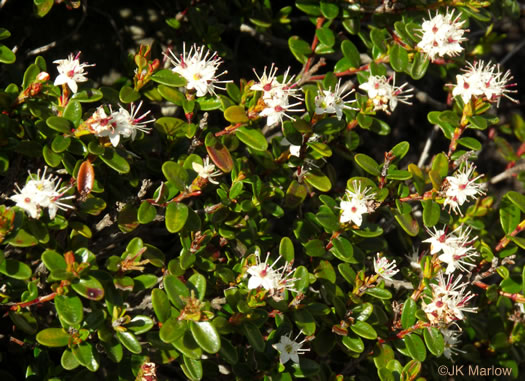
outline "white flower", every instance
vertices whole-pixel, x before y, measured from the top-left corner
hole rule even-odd
[[[361,184],[356,182],[353,183],[354,191],[347,189],[345,193],[346,201],[343,197],[340,204],[340,209],[342,209],[342,213],[340,217],[340,223],[346,223],[351,221],[355,224],[359,226],[362,224],[362,215],[369,212],[373,209],[372,205],[375,193],[370,193],[371,188],[365,187],[361,192]]]
[[[217,79],[228,72],[226,71],[216,75],[216,73],[222,61],[215,51],[212,53],[203,46],[199,47],[195,44],[191,47],[189,52],[186,55],[185,44],[183,44],[183,54],[179,57],[169,50],[170,56],[164,54],[174,66],[171,71],[179,74],[187,80],[186,88],[189,90],[195,90],[198,97],[202,97],[209,93],[215,95],[215,89],[225,89],[219,86],[217,84],[232,82],[219,80]]]
[[[455,16],[453,11],[449,13],[448,8],[445,15],[438,13],[432,18],[429,12],[430,19],[423,22],[421,29],[423,33],[421,40],[417,45],[423,52],[427,54],[432,61],[439,57],[451,56],[455,56],[462,52],[463,48],[460,43],[467,39],[463,36],[466,30],[462,28],[465,22],[460,20],[460,16]]]
[[[340,79],[337,84],[334,91],[332,93],[331,88],[328,90],[321,90],[315,99],[315,113],[319,115],[325,114],[331,114],[335,113],[338,119],[341,120],[344,109],[351,109],[356,110],[358,109],[350,107],[347,103],[352,103],[357,100],[347,101],[343,100],[354,92],[353,89],[343,94],[346,90],[346,86],[340,87],[341,79]]]
[[[301,145],[296,145],[290,144],[289,148],[290,154],[290,155],[298,157],[300,157]]]
[[[256,75],[259,81],[251,86],[250,89],[263,92],[262,99],[264,106],[263,110],[258,114],[267,118],[267,125],[271,126],[277,122],[282,123],[284,117],[292,120],[296,120],[287,113],[292,112],[300,112],[305,110],[301,108],[293,108],[302,104],[302,100],[299,94],[299,90],[292,84],[294,76],[288,77],[290,68],[285,72],[281,81],[276,80],[277,68],[272,64],[268,74],[266,74],[266,66],[262,76]],[[290,96],[300,101],[294,103],[290,103]]]
[[[476,199],[485,193],[482,190],[483,184],[474,182],[484,175],[480,175],[474,178],[471,178],[474,172],[476,167],[469,163],[466,163],[464,167],[460,169],[452,176],[445,177],[448,183],[448,187],[446,188],[444,204],[445,206],[449,206],[450,210],[453,210],[457,213],[462,214],[459,207],[465,203],[469,198]]]
[[[281,336],[279,343],[272,345],[280,354],[280,360],[281,364],[284,364],[291,360],[295,363],[299,363],[299,355],[310,350],[306,348],[302,348],[302,346],[307,340],[305,339],[300,342],[296,342],[301,333],[293,340],[291,340],[291,333],[287,336]]]
[[[508,83],[513,79],[509,69],[505,73],[501,73],[499,65],[488,62],[486,65],[483,61],[479,61],[473,64],[467,63],[469,69],[462,69],[465,73],[456,76],[457,83],[452,92],[453,96],[460,96],[464,103],[468,103],[472,97],[479,97],[483,96],[490,102],[496,102],[498,107],[502,96],[503,96],[516,103],[518,102],[506,93],[514,93],[518,90],[509,90],[509,87],[517,85]]]
[[[222,171],[216,169],[215,165],[210,163],[209,157],[206,157],[202,165],[198,163],[194,162],[192,163],[192,167],[195,172],[197,172],[198,176],[205,179],[214,184],[218,184],[218,182],[213,178],[222,175]]]
[[[73,93],[77,93],[78,87],[77,82],[86,82],[87,78],[85,75],[84,68],[92,66],[96,66],[94,64],[80,63],[79,60],[80,53],[79,51],[75,57],[71,53],[67,59],[63,59],[52,61],[58,65],[57,69],[59,73],[53,84],[56,86],[64,84],[67,84]]]
[[[276,269],[274,269],[275,264],[280,260],[281,256],[280,256],[270,265],[268,266],[269,252],[264,262],[261,262],[259,250],[255,252],[256,259],[256,264],[248,268],[247,274],[252,275],[248,281],[248,289],[255,289],[261,287],[273,293],[284,290],[294,291],[292,283],[297,279],[288,277],[293,273],[287,264]]]
[[[145,126],[147,123],[154,123],[155,119],[144,120],[151,111],[148,111],[139,117],[137,115],[143,103],[142,100],[136,108],[132,102],[130,113],[126,109],[119,105],[119,110],[111,113],[111,117],[114,123],[116,131],[118,134],[125,138],[135,139],[137,131],[141,131],[148,134],[151,128]]]
[[[471,229],[469,228],[463,229],[463,225],[448,234],[446,234],[444,230],[436,230],[434,227],[434,233],[427,229],[427,231],[432,237],[423,241],[431,244],[431,254],[442,253],[438,258],[440,262],[447,264],[446,274],[450,274],[459,268],[462,271],[468,271],[468,267],[472,267],[476,265],[469,260],[480,255],[477,252],[472,246],[472,242],[476,240],[478,237],[470,238]]]
[[[39,169],[36,176],[29,173],[30,179],[22,189],[16,183],[17,193],[9,198],[16,203],[17,206],[25,210],[31,218],[38,219],[43,208],[47,208],[51,219],[55,218],[58,209],[66,210],[74,207],[62,201],[74,198],[74,195],[64,197],[64,193],[71,187],[60,187],[61,180],[57,177],[53,177],[51,174],[46,178],[47,167],[45,167],[41,177]]]
[[[441,272],[437,277],[438,283],[432,285],[432,299],[430,303],[423,302],[423,309],[426,314],[431,324],[439,326],[447,326],[455,321],[465,319],[464,312],[477,312],[477,307],[467,307],[468,303],[475,295],[470,292],[466,292],[467,283],[461,283],[461,275],[454,282],[454,277],[451,273],[446,280]]]
[[[88,120],[87,123],[91,131],[95,136],[100,137],[108,137],[112,145],[115,147],[119,144],[120,140],[120,134],[117,128],[117,123],[113,119],[111,115],[107,115],[104,106],[99,106],[96,110]]]
[[[451,359],[455,355],[459,353],[465,353],[465,351],[460,350],[455,347],[461,343],[459,337],[461,336],[461,332],[459,331],[446,328],[447,329],[440,329],[443,336],[444,342],[444,351],[443,353],[446,358]]]
[[[380,257],[378,253],[374,262],[374,270],[376,274],[385,279],[392,281],[392,277],[400,271],[397,268],[395,260],[390,261],[384,257]]]
[[[359,88],[367,92],[369,99],[372,100],[374,106],[374,110],[381,110],[389,114],[394,111],[397,106],[398,102],[408,104],[412,104],[407,100],[412,97],[412,94],[406,94],[413,90],[412,88],[405,90],[407,83],[404,84],[398,87],[395,86],[395,74],[388,79],[384,76],[376,76],[370,75],[367,82],[360,85]],[[392,80],[392,84],[389,84],[390,80]]]
[[[419,254],[419,249],[417,248],[413,248],[412,252],[409,254],[405,255],[405,256],[408,260],[411,267],[416,270],[421,270],[421,266],[420,261],[421,263],[421,258]]]

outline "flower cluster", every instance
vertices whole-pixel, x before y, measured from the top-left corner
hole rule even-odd
[[[291,333],[287,336],[284,335],[280,337],[280,342],[276,344],[273,344],[273,346],[280,354],[280,360],[281,364],[284,364],[291,360],[295,363],[299,363],[299,354],[310,351],[310,349],[306,348],[302,348],[302,345],[307,342],[307,338],[306,338],[300,342],[297,341],[301,333],[298,334],[294,340],[291,340]]]
[[[192,45],[188,53],[186,53],[185,43],[183,46],[183,53],[179,57],[169,50],[169,55],[164,55],[169,59],[173,66],[172,71],[182,76],[187,82],[185,89],[195,91],[197,97],[202,97],[208,94],[215,95],[215,89],[225,90],[218,85],[230,82],[230,80],[219,80],[220,77],[227,73],[227,70],[217,74],[217,71],[223,60],[218,56],[216,52],[212,53],[203,46],[198,47],[196,44]]]
[[[454,280],[454,275],[448,275],[447,280],[441,272],[437,278],[438,284],[431,284],[432,290],[432,299],[430,303],[423,302],[423,309],[426,314],[431,324],[438,326],[448,326],[454,322],[460,320],[465,320],[464,312],[477,312],[477,307],[468,307],[469,302],[475,295],[470,292],[466,292],[467,283],[461,283],[462,277],[460,276]]]
[[[138,117],[138,113],[142,105],[141,101],[136,108],[132,103],[130,113],[120,105],[118,111],[112,111],[111,106],[109,116],[105,111],[104,106],[99,106],[86,123],[91,132],[98,137],[108,137],[111,143],[115,147],[119,144],[121,137],[135,139],[138,130],[147,134],[151,129],[145,125],[149,123],[153,123],[155,119],[144,120],[150,112],[150,110]]]
[[[92,66],[96,66],[94,64],[80,63],[79,59],[80,53],[79,51],[76,55],[70,54],[67,59],[62,59],[53,61],[58,65],[57,69],[59,73],[54,82],[55,86],[66,84],[73,93],[75,93],[78,91],[78,87],[77,82],[85,82],[88,80],[85,74],[84,68]]]
[[[23,209],[28,213],[30,217],[36,219],[40,218],[41,212],[43,208],[47,208],[51,219],[55,218],[58,209],[64,210],[73,209],[73,206],[64,202],[64,200],[73,199],[75,195],[63,196],[71,187],[60,187],[61,181],[58,177],[54,177],[50,174],[47,178],[46,175],[47,167],[45,167],[42,175],[39,169],[36,175],[29,173],[30,179],[22,189],[16,183],[17,192],[9,198],[15,202],[17,206]]]
[[[499,65],[479,61],[473,64],[468,62],[468,69],[463,69],[464,73],[456,76],[457,83],[452,92],[453,96],[460,96],[464,103],[468,103],[472,98],[485,97],[488,102],[496,102],[498,107],[502,96],[507,98],[512,101],[517,103],[517,100],[510,97],[507,93],[514,93],[518,90],[511,90],[508,88],[517,85],[509,83],[513,78],[509,69],[504,73],[500,71]]]
[[[474,172],[476,167],[470,163],[467,162],[461,169],[457,170],[454,176],[448,176],[446,179],[448,184],[445,191],[445,196],[444,205],[449,206],[450,210],[453,210],[457,213],[462,214],[460,208],[469,198],[476,199],[485,193],[482,190],[483,185],[475,182],[484,175],[482,175],[472,178]]]
[[[467,39],[463,36],[465,32],[463,28],[465,21],[460,20],[460,16],[455,16],[454,11],[450,12],[447,10],[446,14],[441,14],[438,12],[433,18],[429,13],[430,19],[423,22],[421,29],[423,33],[421,40],[417,45],[433,62],[437,58],[441,58],[447,56],[456,56],[464,50],[460,43]]]
[[[340,216],[340,223],[346,223],[351,221],[361,227],[363,214],[372,212],[374,209],[374,201],[375,193],[370,191],[373,189],[366,187],[361,191],[361,184],[357,182],[353,182],[353,190],[347,189],[343,198],[340,203],[340,208],[343,212]]]
[[[280,256],[270,265],[268,266],[269,252],[264,262],[261,262],[259,250],[255,252],[256,259],[256,264],[251,266],[246,270],[250,277],[248,281],[248,289],[255,289],[261,287],[273,294],[280,291],[286,290],[295,291],[293,284],[296,279],[294,278],[290,278],[292,271],[288,263],[287,264],[276,269],[274,267],[281,257]]]
[[[267,125],[271,126],[278,122],[282,123],[284,117],[294,120],[296,120],[287,113],[292,112],[300,112],[305,110],[303,108],[293,108],[302,104],[302,99],[297,88],[292,84],[294,76],[288,77],[290,68],[287,69],[281,81],[277,80],[276,76],[278,68],[272,64],[267,75],[267,69],[265,66],[262,77],[255,73],[259,82],[252,85],[249,89],[263,92],[262,98],[263,104],[263,108],[259,115],[267,118]],[[300,101],[295,103],[290,103],[290,98],[294,98]]]
[[[328,90],[321,90],[315,98],[315,113],[319,115],[326,114],[333,114],[335,113],[338,119],[341,120],[343,113],[344,109],[353,110],[358,110],[351,107],[346,103],[352,103],[356,101],[355,99],[351,101],[345,101],[345,99],[355,91],[353,89],[345,93],[346,89],[346,86],[341,87],[341,78],[337,83],[334,92],[331,88]]]
[[[438,258],[440,262],[447,264],[446,273],[450,274],[457,269],[464,271],[468,271],[468,267],[473,267],[474,265],[470,260],[478,256],[478,252],[473,248],[472,243],[478,237],[470,238],[471,228],[463,229],[463,225],[456,229],[448,234],[443,230],[439,230],[434,227],[434,232],[427,230],[431,237],[423,241],[431,244],[431,254],[441,253]]]
[[[379,277],[392,281],[392,277],[400,271],[397,268],[395,260],[390,261],[385,257],[381,257],[378,253],[374,262],[374,270]]]
[[[372,102],[375,110],[381,110],[389,114],[394,111],[397,106],[398,102],[408,104],[412,103],[408,101],[413,95],[409,93],[414,89],[405,89],[407,82],[401,86],[395,86],[395,75],[391,77],[387,78],[384,76],[378,76],[370,75],[367,82],[360,85],[359,88],[367,92],[369,98]]]

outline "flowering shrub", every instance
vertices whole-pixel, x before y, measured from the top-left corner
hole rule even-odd
[[[95,58],[78,51],[61,53],[48,46],[33,60],[9,48],[10,32],[1,28],[0,62],[23,66],[23,72],[0,90],[0,166],[2,198],[0,209],[1,379],[106,380],[209,379],[423,380],[465,375],[454,372],[454,364],[480,367],[474,375],[523,377],[525,322],[525,274],[523,257],[525,221],[524,171],[525,125],[517,105],[520,96],[509,67],[521,43],[500,58],[504,26],[520,13],[517,1],[331,1],[301,0],[281,8],[279,2],[187,2],[164,20],[176,37],[137,47],[110,84],[97,84]],[[221,28],[231,21],[256,44],[283,50],[244,51],[236,64],[249,66],[237,71],[227,34]],[[67,1],[65,5],[34,0],[36,17],[53,17],[54,11],[88,12],[88,2]],[[93,42],[87,34],[78,41],[79,50]],[[246,61],[266,54],[271,63]]]

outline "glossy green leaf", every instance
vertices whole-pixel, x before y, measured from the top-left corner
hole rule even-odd
[[[182,337],[186,333],[187,325],[185,321],[178,320],[176,317],[171,317],[163,322],[159,332],[159,336],[162,341],[166,343],[171,343],[177,340]]]
[[[75,357],[81,365],[85,366],[89,371],[94,372],[98,370],[99,366],[99,362],[93,348],[92,344],[88,342],[83,342],[79,344],[72,347],[72,352]]]
[[[291,239],[287,237],[282,237],[280,242],[279,249],[279,255],[283,257],[287,262],[290,262],[294,260],[295,254],[294,247],[293,243]]]
[[[263,337],[258,327],[251,323],[245,322],[242,326],[242,330],[248,341],[255,351],[259,352],[263,352],[265,348],[265,342]]]
[[[389,57],[390,57],[390,64],[395,71],[400,72],[407,71],[409,63],[408,52],[404,48],[397,44],[391,46]]]
[[[421,202],[423,207],[423,222],[426,227],[431,227],[435,226],[438,222],[441,214],[441,209],[439,205],[432,200],[425,200]]]
[[[140,93],[135,90],[129,86],[125,85],[120,90],[119,94],[119,98],[122,103],[129,103],[137,101],[140,97]]]
[[[197,381],[202,379],[203,375],[203,370],[201,360],[197,359],[193,359],[183,355],[183,363],[181,367],[186,376],[192,381]]]
[[[344,262],[353,263],[359,263],[354,257],[354,250],[352,245],[349,240],[340,236],[332,240],[333,247],[329,250],[335,257]]]
[[[152,222],[155,218],[157,214],[157,211],[155,207],[148,202],[143,200],[140,206],[137,211],[137,220],[142,224],[146,224]]]
[[[70,336],[64,329],[60,328],[47,328],[37,333],[36,338],[37,342],[44,346],[51,347],[62,347],[68,345],[70,340]]]
[[[305,41],[301,39],[297,36],[293,36],[288,39],[288,45],[290,50],[294,56],[300,63],[305,64],[308,58],[308,56],[312,54],[311,46]]]
[[[522,194],[515,191],[510,191],[505,194],[506,198],[521,210],[522,213],[525,213],[525,196]]]
[[[239,362],[238,361],[239,358],[237,349],[233,345],[230,341],[224,338],[221,338],[221,344],[219,352],[221,358],[223,359],[227,362],[232,365],[234,365]]]
[[[401,379],[404,380],[415,380],[417,376],[420,372],[422,366],[420,361],[416,360],[410,360],[403,368],[401,374]]]
[[[73,94],[72,99],[73,100],[83,103],[89,103],[96,102],[102,99],[104,95],[102,91],[98,89],[88,89],[86,90],[78,91],[77,93]]]
[[[318,265],[314,270],[314,274],[316,278],[320,279],[324,279],[329,282],[331,283],[335,283],[336,279],[336,275],[332,265],[329,261],[325,260],[321,260]]]
[[[46,125],[52,129],[61,133],[69,134],[74,126],[73,125],[70,120],[67,119],[63,117],[52,116],[46,119]]]
[[[78,126],[80,121],[82,118],[82,106],[79,101],[74,100],[70,100],[64,110],[63,117],[67,119],[71,122],[72,122],[74,126]]]
[[[417,236],[419,232],[419,225],[416,219],[415,219],[409,214],[401,214],[397,211],[395,211],[394,214],[395,219],[405,232],[409,235],[413,237]]]
[[[188,180],[188,174],[186,170],[182,166],[175,162],[171,161],[166,161],[162,166],[162,171],[167,180],[172,184],[180,191],[184,191],[186,187],[186,184]]]
[[[377,338],[377,334],[374,328],[369,324],[363,321],[357,321],[350,327],[353,332],[362,337],[368,339],[373,340]]]
[[[238,139],[251,148],[258,151],[265,151],[268,147],[268,143],[265,136],[257,129],[242,126],[236,130],[235,135]]]
[[[130,170],[130,166],[126,159],[121,156],[112,148],[106,148],[103,155],[98,156],[106,165],[116,171],[122,174],[127,174]]]
[[[11,278],[22,280],[29,279],[32,275],[32,271],[30,267],[26,264],[20,261],[11,258],[7,258],[0,262],[0,273]]]
[[[424,343],[420,336],[414,333],[412,333],[404,337],[404,341],[410,356],[416,360],[420,361],[424,361],[426,358],[426,348]]]
[[[80,365],[80,363],[73,354],[71,350],[69,349],[65,349],[61,357],[61,365],[64,369],[68,370],[72,370],[76,368]]]
[[[299,329],[306,335],[313,335],[316,330],[316,324],[313,316],[308,310],[304,309],[298,309],[293,312],[293,320]]]
[[[172,275],[167,275],[164,279],[164,288],[170,301],[179,309],[183,308],[184,304],[180,297],[185,297],[185,298],[189,297],[190,293],[187,287],[181,280],[176,277]]]
[[[196,343],[190,330],[185,330],[184,335],[175,340],[172,344],[175,348],[185,356],[191,358],[196,359],[200,359],[203,353],[199,345]]]
[[[244,108],[244,107],[236,105],[235,105],[228,107],[224,112],[224,118],[229,122],[234,124],[239,123],[245,123],[249,121],[248,117]]]
[[[182,87],[187,84],[187,80],[179,74],[172,71],[168,69],[162,69],[155,72],[151,77],[153,81],[163,85],[174,87]]]
[[[430,61],[425,55],[418,52],[416,52],[413,59],[409,74],[410,74],[412,78],[416,80],[420,79],[425,75],[426,71],[428,68]]]
[[[192,321],[190,324],[190,329],[192,333],[193,337],[197,343],[205,352],[210,353],[216,353],[220,350],[221,344],[220,337],[213,325],[209,322],[196,322]]]
[[[309,285],[309,274],[307,268],[304,266],[298,266],[295,271],[293,277],[295,279],[295,289],[298,291],[302,291],[306,289]]]
[[[15,62],[16,60],[16,56],[13,52],[13,51],[3,44],[0,44],[0,63],[11,64]]]
[[[171,311],[169,301],[167,296],[165,292],[157,288],[152,291],[152,305],[156,316],[159,322],[163,323],[170,317]]]
[[[509,234],[513,232],[516,228],[520,222],[520,211],[513,203],[508,200],[508,198],[504,198],[501,203],[499,210],[500,223],[505,234]]]
[[[351,67],[356,68],[360,67],[360,55],[358,50],[354,44],[349,40],[344,40],[341,44],[341,50],[344,56],[348,61]]]
[[[304,175],[304,179],[308,184],[322,192],[327,192],[331,190],[332,185],[330,180],[321,170],[317,169],[313,169]]]
[[[315,32],[319,42],[329,47],[332,47],[335,43],[335,36],[331,29],[330,28],[325,26],[318,29]]]
[[[439,357],[443,354],[444,350],[444,339],[440,332],[437,328],[431,327],[426,327],[423,331],[424,340],[428,349],[434,356]]]
[[[401,318],[401,322],[403,329],[407,329],[413,326],[416,320],[416,318],[415,314],[417,310],[417,305],[415,301],[410,297],[404,302]]]
[[[73,326],[79,324],[83,321],[83,305],[81,299],[77,296],[73,296],[57,295],[54,300],[55,307],[60,318],[68,324]]]
[[[353,336],[345,336],[342,338],[342,342],[345,347],[351,351],[358,353],[362,353],[364,350],[364,345],[363,341],[360,337],[351,335]]]
[[[379,176],[380,174],[379,165],[374,159],[369,156],[365,154],[359,153],[354,156],[354,159],[357,164],[364,170],[368,173],[375,176]]]
[[[125,348],[129,350],[131,353],[138,354],[142,352],[142,348],[140,343],[134,334],[128,331],[116,331],[116,336],[117,338]]]
[[[188,218],[189,212],[189,208],[185,204],[181,203],[172,202],[166,207],[165,223],[167,230],[171,233],[176,233],[180,231],[184,226]]]
[[[76,283],[72,283],[71,287],[80,295],[88,299],[96,301],[103,299],[104,295],[104,289],[101,284],[99,280],[90,275],[86,277],[80,278]]]

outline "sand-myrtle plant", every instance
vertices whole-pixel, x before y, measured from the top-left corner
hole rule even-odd
[[[477,369],[476,376],[522,378],[525,371],[525,163],[525,125],[518,82],[523,79],[523,18],[516,0],[355,1],[301,0],[283,3],[276,1],[159,1],[156,9],[109,1],[103,10],[88,1],[34,1],[35,20],[49,26],[44,37],[56,32],[56,41],[41,47],[30,46],[41,38],[27,38],[31,23],[0,30],[0,108],[0,380],[294,380],[442,380],[456,369]],[[108,21],[112,31],[98,33],[85,26],[94,15]],[[10,1],[3,1],[0,8],[14,20],[23,19]],[[81,18],[69,35],[62,28],[80,14]]]

